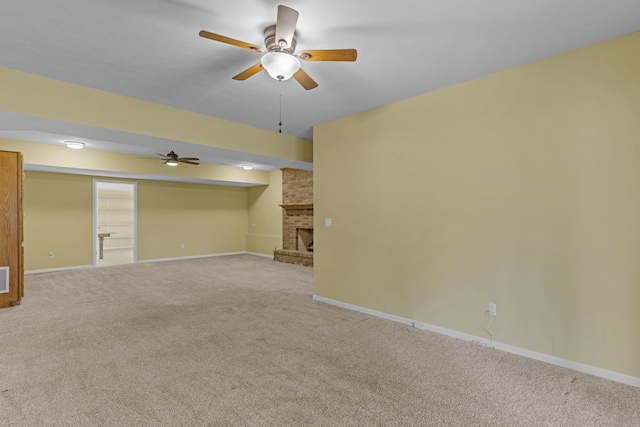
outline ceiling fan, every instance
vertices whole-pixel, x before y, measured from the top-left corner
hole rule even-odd
[[[193,157],[179,157],[173,150],[166,155],[158,153],[154,153],[159,156],[164,160],[163,164],[170,166],[176,166],[180,163],[195,165],[199,165],[199,158]],[[149,157],[143,159],[152,159],[157,160],[157,158],[153,158]]]
[[[300,60],[315,61],[356,61],[358,52],[354,49],[307,50],[294,54],[296,46],[296,26],[299,14],[296,10],[279,4],[276,24],[264,29],[264,48],[203,30],[198,34],[202,37],[253,51],[262,53],[266,52],[262,57],[260,62],[252,66],[233,77],[234,80],[245,80],[250,77],[265,69],[272,78],[280,81],[287,80],[292,77],[297,81],[307,90],[313,89],[319,85],[301,68]]]

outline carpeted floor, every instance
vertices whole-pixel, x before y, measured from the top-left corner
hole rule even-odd
[[[313,301],[311,269],[246,255],[65,271],[27,276],[22,306],[0,310],[0,426],[482,426],[640,426],[640,389],[580,373]]]

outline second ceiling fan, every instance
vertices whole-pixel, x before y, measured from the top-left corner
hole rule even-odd
[[[163,164],[170,166],[176,166],[180,163],[195,165],[199,165],[199,158],[193,157],[179,157],[174,151],[170,151],[168,154],[155,153],[163,160]],[[155,159],[154,157],[150,159]]]
[[[273,79],[283,81],[292,77],[297,81],[307,90],[313,89],[319,85],[301,68],[300,60],[313,61],[356,61],[358,52],[354,49],[306,50],[294,54],[296,46],[296,26],[299,14],[296,10],[280,4],[278,8],[276,24],[268,27],[264,33],[265,48],[203,30],[198,34],[202,37],[257,52],[266,52],[262,57],[260,62],[252,66],[232,78],[236,80],[245,80],[250,77],[265,69]]]

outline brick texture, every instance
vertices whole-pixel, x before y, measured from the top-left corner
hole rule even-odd
[[[274,260],[276,261],[295,264],[299,264],[307,266],[313,266],[313,253],[310,252],[306,253],[296,251],[276,250],[274,252]]]
[[[313,229],[313,172],[288,168],[282,170],[283,206],[284,206],[283,221],[283,240],[282,251],[275,250],[274,255],[274,259],[278,261],[307,265],[313,265],[313,252],[307,252],[303,247],[299,252],[297,229]]]
[[[283,196],[282,200],[284,205],[294,205],[313,204],[313,171],[308,171],[288,168],[284,168],[282,171],[282,177],[283,181],[282,186],[283,192]]]

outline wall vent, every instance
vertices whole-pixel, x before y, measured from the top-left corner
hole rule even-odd
[[[0,294],[9,292],[9,266],[5,266],[7,267],[0,267]]]

